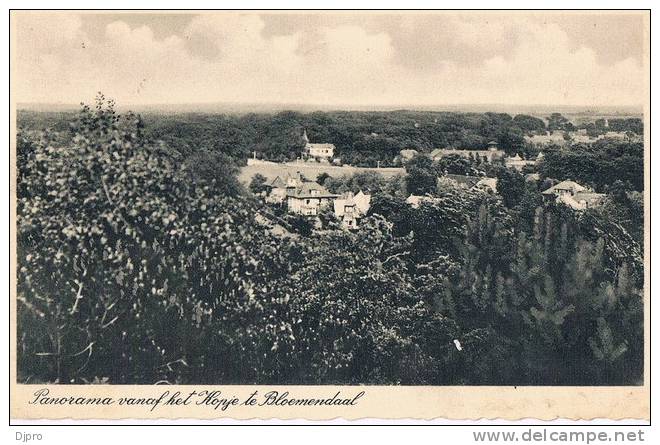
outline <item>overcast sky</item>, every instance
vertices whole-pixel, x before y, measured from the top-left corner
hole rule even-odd
[[[17,102],[59,103],[72,104],[91,101],[99,89],[122,105],[230,102],[235,103],[289,103],[339,105],[401,105],[498,104],[523,105],[642,105],[647,97],[644,59],[647,37],[644,13],[595,14],[519,13],[389,13],[275,14],[271,13],[139,14],[77,14],[69,12],[37,13],[13,11],[15,53],[12,86]]]

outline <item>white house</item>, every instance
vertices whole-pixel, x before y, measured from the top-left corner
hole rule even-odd
[[[308,157],[320,158],[328,160],[334,156],[335,145],[328,143],[310,143],[305,129],[303,135],[303,139],[305,143],[304,154]]]
[[[572,196],[576,194],[587,190],[587,188],[573,181],[566,180],[554,185],[541,193],[547,197],[557,196],[570,195]]]
[[[437,198],[427,195],[415,195],[411,194],[406,200],[405,202],[413,208],[418,208],[423,203],[432,203],[438,200]]]
[[[278,176],[270,183],[266,185],[270,189],[265,201],[272,203],[280,203],[285,202],[288,195],[293,194],[296,188],[301,187],[305,180],[299,171],[294,175],[288,174],[283,178]]]
[[[371,195],[365,194],[361,191],[360,191],[354,196],[354,200],[359,211],[362,215],[366,215],[369,209],[370,209]]]
[[[505,165],[508,167],[513,168],[519,171],[521,171],[524,167],[529,166],[536,166],[536,160],[529,160],[523,159],[517,154],[514,156],[505,158]]]
[[[436,161],[446,156],[452,155],[456,155],[467,158],[471,157],[475,159],[481,159],[491,163],[504,157],[504,151],[499,149],[496,142],[492,141],[488,145],[488,149],[484,150],[467,150],[450,148],[440,149],[435,149],[431,151],[430,156],[434,161]]]
[[[329,206],[339,195],[331,193],[317,182],[307,181],[287,194],[287,207],[289,212],[309,216],[316,216],[322,208]]]
[[[552,132],[541,135],[524,136],[526,142],[536,145],[540,145],[542,146],[554,144],[562,146],[566,144],[567,141],[564,137],[564,132],[556,130]]]
[[[349,228],[357,228],[358,220],[366,215],[370,207],[371,195],[367,195],[361,191],[354,195],[350,192],[334,200],[334,211],[335,215],[341,222],[344,227]]]
[[[595,192],[573,181],[567,180],[559,183],[542,192],[546,199],[554,200],[558,202],[562,202],[575,210],[582,210],[595,207],[601,204],[606,195]]]
[[[494,193],[496,193],[497,189],[497,184],[498,180],[495,178],[484,177],[477,182],[473,188],[473,189],[477,189]]]
[[[558,197],[558,201],[562,202],[575,210],[583,210],[596,207],[601,204],[605,196],[604,194],[583,192],[572,195],[563,195],[560,197]]]

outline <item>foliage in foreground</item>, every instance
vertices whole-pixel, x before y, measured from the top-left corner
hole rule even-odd
[[[67,146],[52,146],[48,138],[34,141],[19,134],[18,223],[18,377],[21,382],[202,383],[303,383],[462,384],[611,384],[640,383],[643,361],[640,249],[621,226],[619,232],[602,222],[560,216],[562,209],[526,210],[485,193],[452,191],[413,210],[397,197],[375,197],[373,211],[356,232],[332,231],[285,237],[273,235],[268,218],[254,218],[259,209],[233,181],[230,164],[218,176],[207,164],[191,176],[190,160],[182,165],[178,153],[149,140],[142,133],[142,121],[134,115],[121,118],[101,99],[94,109],[84,107]]]

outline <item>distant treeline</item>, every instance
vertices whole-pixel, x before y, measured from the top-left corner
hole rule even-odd
[[[195,140],[210,142],[218,135],[199,124],[199,134],[167,132],[191,143],[187,157],[146,137],[167,127],[163,119],[153,128],[135,115],[119,116],[101,94],[94,105],[82,107],[70,132],[17,131],[16,228],[16,381],[31,384],[169,384],[354,385],[641,385],[644,381],[644,327],[643,196],[614,180],[602,205],[579,212],[542,197],[548,181],[528,181],[523,174],[500,165],[492,167],[498,178],[495,193],[438,184],[438,170],[481,167],[416,155],[406,165],[407,174],[386,180],[374,172],[335,178],[325,176],[321,182],[334,192],[366,190],[372,194],[371,207],[355,231],[333,229],[329,217],[324,230],[312,231],[304,219],[282,221],[276,210],[239,186],[233,161],[223,152],[196,151]],[[263,119],[279,120],[270,134],[297,129],[284,115],[231,117],[207,116],[208,121],[252,119],[253,126],[234,125],[233,140],[240,140],[243,131],[262,141]],[[580,159],[624,158],[634,144],[616,145],[588,145]],[[554,160],[570,176],[593,166]],[[417,208],[405,203],[409,192],[430,194]],[[622,165],[622,178],[640,175]],[[547,152],[545,169],[552,167],[554,153]],[[66,146],[52,137],[69,137]]]
[[[295,112],[282,112],[274,115],[254,114],[239,116],[192,115],[147,117],[150,136],[186,150],[199,147],[222,151],[235,158],[243,159],[256,153],[258,157],[279,161],[294,159],[299,156],[304,146],[302,135],[305,129],[311,142],[326,142],[336,145],[336,154],[344,163],[364,166],[391,165],[402,149],[415,149],[421,152],[430,152],[433,148],[444,147],[482,149],[494,140],[505,150],[515,152],[523,147],[525,133],[533,131],[544,131],[545,125],[542,120],[529,116],[517,116],[513,119],[510,115],[492,113],[476,114],[394,111],[390,112],[317,112],[306,114]]]
[[[603,119],[576,127],[566,117],[554,112],[545,120],[525,114],[512,115],[504,113],[475,113],[403,111],[386,112],[342,111],[305,113],[286,111],[273,114],[256,114],[232,115],[191,113],[185,114],[158,114],[150,113],[143,115],[145,136],[154,140],[160,140],[186,157],[199,150],[224,153],[240,165],[255,154],[259,158],[283,162],[299,157],[304,146],[302,135],[305,129],[311,142],[333,143],[336,147],[336,155],[346,164],[369,167],[398,165],[397,156],[402,149],[414,149],[425,154],[436,148],[483,149],[493,140],[510,155],[529,152],[524,136],[530,134],[541,134],[552,130],[567,131],[585,127],[591,133],[603,133],[608,130],[642,133],[643,127],[640,119],[609,119],[607,128]],[[26,130],[48,127],[63,134],[64,139],[75,114],[64,112],[43,113],[20,112],[18,126]]]

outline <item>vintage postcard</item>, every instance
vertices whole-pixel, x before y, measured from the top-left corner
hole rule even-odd
[[[11,419],[440,419],[650,419],[650,198],[650,11],[347,11],[15,10],[10,12],[11,194]]]

